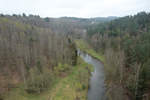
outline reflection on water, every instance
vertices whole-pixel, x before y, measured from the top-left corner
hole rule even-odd
[[[86,53],[82,52],[83,51],[78,50],[78,55],[80,55],[84,60],[86,62],[90,64],[94,67],[94,73],[93,71],[90,79],[90,84],[89,82],[90,87],[88,91],[88,100],[104,100],[105,90],[104,80],[105,80],[104,74],[104,70],[103,67],[104,67],[102,63],[96,59],[92,57]]]

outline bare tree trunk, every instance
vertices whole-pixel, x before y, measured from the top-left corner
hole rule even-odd
[[[137,65],[139,64],[136,63],[137,68],[135,78],[135,96],[137,96],[138,88],[139,83],[138,85],[139,82],[139,77],[141,66],[141,64]]]

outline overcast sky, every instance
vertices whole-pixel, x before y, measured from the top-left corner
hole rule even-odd
[[[150,12],[150,0],[0,0],[0,13],[9,14],[19,14],[26,13],[27,15],[30,14],[39,15],[42,17],[60,17],[64,16],[77,17],[87,17],[85,18],[93,17],[97,17],[116,16],[123,16],[136,14],[138,12],[143,11]]]

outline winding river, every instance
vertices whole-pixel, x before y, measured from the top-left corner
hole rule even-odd
[[[83,52],[79,50],[78,51],[78,55],[80,55],[83,59],[84,61],[90,64],[94,67],[94,71],[93,71],[91,76],[90,79],[89,88],[88,93],[87,100],[102,100],[106,99],[104,97],[105,93],[105,89],[104,80],[105,80],[104,73],[104,69],[103,69],[104,67],[102,63],[98,60],[94,58],[88,54]]]

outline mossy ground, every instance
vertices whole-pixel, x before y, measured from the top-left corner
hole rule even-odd
[[[19,86],[19,88],[12,89],[5,97],[4,100],[75,100],[77,99],[82,100],[86,100],[88,88],[88,83],[90,75],[91,70],[92,72],[92,67],[88,64],[84,62],[81,58],[78,58],[78,64],[75,66],[70,66],[72,67],[66,76],[64,77],[56,76],[58,77],[54,78],[53,83],[51,87],[45,91],[41,92],[43,93],[35,94],[29,94],[24,90],[22,86]]]

